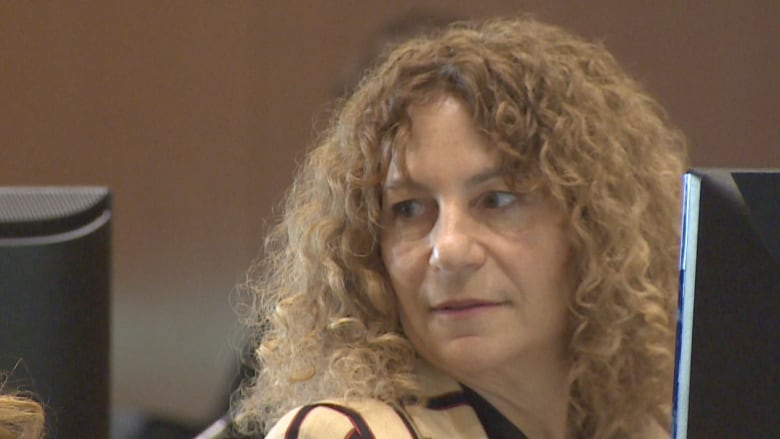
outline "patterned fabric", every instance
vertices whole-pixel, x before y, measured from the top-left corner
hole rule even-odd
[[[266,439],[485,439],[511,438],[518,439],[526,436],[473,391],[462,388],[455,380],[421,362],[418,366],[418,374],[424,387],[423,392],[427,396],[423,404],[399,408],[374,399],[351,400],[329,400],[295,409],[285,415],[267,435]],[[634,436],[644,439],[661,439],[669,437],[669,432],[653,421],[648,420],[648,425]],[[490,437],[480,421],[480,416],[485,421]]]
[[[427,399],[425,404],[409,406],[399,408],[373,399],[349,400],[329,400],[295,409],[284,416],[272,429],[265,438],[272,439],[467,439],[488,439],[477,415],[465,398],[462,390],[457,382],[422,363],[418,369]]]

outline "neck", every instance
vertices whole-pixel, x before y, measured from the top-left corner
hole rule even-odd
[[[457,377],[461,382],[478,393],[531,439],[564,439],[568,436],[569,370],[567,361],[557,361],[552,363],[548,361],[538,367],[519,367],[515,366],[504,370],[493,370]]]

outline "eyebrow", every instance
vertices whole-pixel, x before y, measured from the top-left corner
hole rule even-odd
[[[401,174],[400,176],[391,180],[383,186],[382,191],[387,192],[404,189],[421,190],[427,189],[427,186],[410,178],[405,177]],[[493,167],[478,173],[466,179],[465,184],[468,187],[474,187],[496,178],[503,178],[506,174],[505,170],[500,167]]]
[[[506,174],[505,170],[500,167],[494,167],[474,175],[466,180],[466,186],[476,186],[491,180],[498,178],[504,178]]]

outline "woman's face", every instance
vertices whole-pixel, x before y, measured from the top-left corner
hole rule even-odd
[[[407,178],[393,162],[383,186],[383,227],[381,245],[382,257],[398,302],[402,327],[419,354],[437,367],[457,377],[513,365],[525,360],[544,365],[546,360],[561,361],[566,351],[566,305],[570,286],[569,263],[570,247],[567,241],[562,216],[548,199],[536,192],[524,193],[512,189],[501,170],[498,152],[476,130],[468,112],[457,99],[446,97],[410,109],[412,124],[406,158]]]

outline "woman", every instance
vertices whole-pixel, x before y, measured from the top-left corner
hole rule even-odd
[[[316,147],[310,151],[286,198],[283,219],[268,237],[265,257],[252,272],[249,288],[254,302],[245,315],[250,331],[262,338],[256,353],[260,372],[237,406],[237,422],[246,432],[255,433],[275,424],[268,437],[464,437],[595,438],[668,436],[672,380],[679,182],[684,163],[684,139],[668,125],[662,109],[633,82],[600,45],[587,43],[556,28],[524,18],[455,25],[434,35],[417,38],[396,47],[367,75],[337,113]]]

